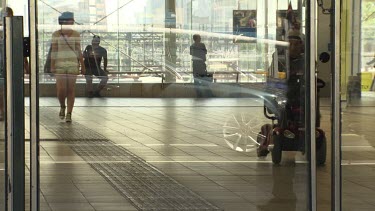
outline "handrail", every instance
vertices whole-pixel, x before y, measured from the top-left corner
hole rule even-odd
[[[109,71],[108,74],[141,74],[139,75],[144,74],[150,74],[154,73],[156,74],[165,73],[165,71],[154,71],[150,72],[140,71]]]
[[[151,74],[153,73],[158,74],[162,74],[166,72],[167,71],[154,71],[150,72],[138,71],[117,71],[119,72],[110,71],[109,74],[140,74],[138,75],[147,74]],[[214,71],[212,72],[210,71],[206,73],[213,74],[223,74],[227,75],[234,74],[236,75],[236,83],[239,83],[239,75],[242,74],[258,74],[255,72],[236,72],[218,71]],[[192,71],[189,71],[185,72],[177,72],[180,74],[193,74],[193,72]],[[162,75],[162,84],[164,80],[164,75]]]
[[[159,76],[161,76],[162,82],[163,85],[164,83],[165,77],[164,73],[166,72],[164,71],[154,71],[150,72],[140,71],[109,71],[108,74],[114,74],[118,75],[127,74],[134,74],[139,76],[143,74],[155,74]],[[160,75],[157,74],[162,74]]]
[[[165,76],[164,74],[168,71],[147,71],[149,72],[143,71],[109,71],[106,73],[113,75],[123,75],[121,74],[137,75],[139,76],[147,74],[152,74],[156,75],[160,74],[159,77],[160,75],[162,79],[162,83],[164,83]],[[260,74],[256,72],[236,72],[218,71],[208,71],[207,73],[215,75],[216,74],[220,74],[229,75],[231,74],[236,75],[236,83],[239,83],[239,75],[242,74]],[[191,71],[187,71],[185,72],[177,72],[180,74],[184,74],[188,75],[189,74],[193,74],[193,72]],[[41,75],[50,75],[50,73],[38,73]]]

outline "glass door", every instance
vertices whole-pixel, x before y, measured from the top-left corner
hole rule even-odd
[[[31,13],[31,38],[35,51],[32,69],[37,87],[37,95],[31,96],[37,106],[39,115],[35,120],[40,128],[39,156],[32,156],[31,161],[40,161],[40,204],[48,210],[99,210],[103,209],[124,210],[158,209],[171,210],[316,210],[316,165],[325,164],[326,142],[324,130],[317,128],[316,120],[315,35],[315,1],[289,0],[136,0],[83,0],[66,3],[59,0],[36,0],[31,3],[31,8],[38,13]]]
[[[344,0],[342,7],[341,44],[342,48],[341,53],[342,57],[341,62],[341,87],[343,107],[342,122],[342,141],[341,145],[342,157],[341,163],[342,169],[342,206],[343,210],[370,210],[375,208],[372,198],[375,194],[373,186],[375,152],[374,149],[374,130],[372,126],[374,120],[373,115],[375,111],[374,80],[374,54],[373,35],[375,32],[373,26],[374,18],[372,15],[375,8],[375,1],[371,0],[364,0],[358,1]]]

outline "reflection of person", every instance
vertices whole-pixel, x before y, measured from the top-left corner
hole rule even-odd
[[[256,28],[256,15],[252,12],[251,11],[248,22],[248,27],[252,28]]]
[[[4,83],[5,69],[3,60],[5,52],[4,53],[3,40],[3,35],[1,32],[0,39],[0,121],[3,121],[4,119]],[[5,7],[1,12],[1,17],[12,17],[13,15],[13,10],[9,7]],[[26,57],[24,57],[24,73],[28,74],[29,72],[29,65],[28,61]]]
[[[374,54],[374,58],[370,61],[365,64],[370,65],[371,65],[375,63],[375,56]],[[375,68],[375,65],[374,66]]]
[[[305,49],[303,40],[302,40],[300,31],[296,27],[296,29],[289,30],[288,34],[289,48],[289,73],[287,83],[287,103],[286,107],[287,115],[287,119],[293,122],[296,126],[302,124],[304,120],[303,112],[305,100],[304,98],[305,94],[305,90],[304,86],[305,82],[304,77],[305,66],[304,53]]]
[[[59,24],[61,25],[61,29],[53,33],[52,38],[51,63],[51,72],[56,74],[56,83],[57,95],[60,105],[60,109],[59,116],[62,120],[65,118],[66,122],[71,122],[71,116],[74,104],[75,98],[75,90],[76,78],[79,73],[79,67],[81,64],[81,71],[83,75],[85,72],[85,68],[83,64],[83,59],[82,54],[80,48],[80,34],[76,31],[69,27],[74,24],[74,14],[71,12],[63,12],[59,18]],[[66,108],[65,103],[65,98],[67,101],[67,112],[65,117],[65,112]]]
[[[240,18],[239,23],[240,21],[240,26],[245,27],[256,28],[256,21],[255,14],[253,12],[249,11],[248,11],[242,16],[244,17]]]
[[[100,37],[95,35],[94,36],[92,40],[92,45],[88,45],[85,49],[83,53],[85,67],[86,69],[86,79],[88,92],[88,96],[91,97],[101,97],[100,92],[106,85],[108,80],[107,67],[107,50],[99,45],[100,43]],[[100,78],[100,83],[96,91],[94,93],[93,90],[92,82],[93,78],[93,75]],[[101,62],[103,58],[104,60],[103,70],[101,67]]]
[[[288,9],[286,13],[286,19],[288,20],[288,24],[292,24],[296,22],[297,22],[297,18],[295,14],[294,15],[294,10],[293,10],[291,2],[289,2]]]
[[[295,73],[303,71],[303,65],[302,65],[304,62],[303,57],[305,49],[304,44],[304,42],[302,36],[300,32],[300,29],[297,24],[297,26],[292,28],[288,33],[289,49],[290,69],[290,74],[295,74]]]
[[[248,26],[251,28],[256,28],[256,20],[254,18],[250,18],[248,22]]]
[[[258,211],[271,211],[275,210],[275,207],[279,207],[281,204],[283,209],[280,208],[279,210],[284,210],[293,211],[297,210],[297,202],[299,202],[297,198],[297,194],[294,189],[294,186],[301,186],[295,180],[296,176],[296,172],[299,172],[298,166],[289,165],[284,167],[276,166],[272,166],[272,181],[270,181],[272,184],[272,193],[273,197],[265,204],[257,205]],[[298,187],[298,190],[303,190],[303,183],[302,187]]]
[[[190,47],[190,54],[192,57],[193,74],[194,78],[194,84],[197,92],[197,96],[199,97],[203,97],[204,95],[203,91],[204,87],[201,86],[207,86],[207,84],[205,80],[204,80],[207,75],[206,64],[205,65],[207,51],[206,47],[202,42],[201,44],[201,39],[200,35],[196,34],[193,37],[194,42]]]

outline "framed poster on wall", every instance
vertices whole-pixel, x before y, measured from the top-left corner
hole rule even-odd
[[[257,15],[257,11],[255,10],[233,10],[233,34],[235,35],[247,37],[257,37],[257,19],[256,21]],[[243,40],[239,39],[235,39],[234,42],[237,43],[246,42],[250,42]]]

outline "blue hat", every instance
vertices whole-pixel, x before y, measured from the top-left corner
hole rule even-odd
[[[59,16],[59,20],[74,20],[74,13],[72,12],[70,12],[66,11],[68,12],[64,12],[60,15],[62,16]]]

